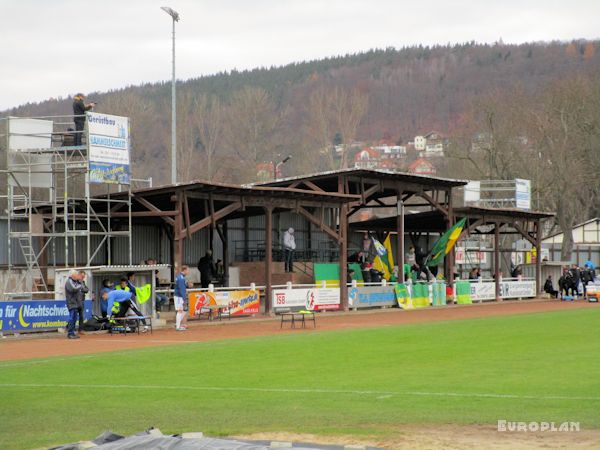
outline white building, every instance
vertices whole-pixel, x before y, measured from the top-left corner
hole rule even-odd
[[[572,231],[573,235],[573,244],[572,263],[583,265],[586,261],[591,260],[596,266],[600,266],[600,218],[597,217],[580,224],[574,226]],[[548,249],[549,253],[549,259],[555,261],[560,261],[560,257],[564,235],[561,231],[547,237],[542,240],[542,245],[543,249]]]

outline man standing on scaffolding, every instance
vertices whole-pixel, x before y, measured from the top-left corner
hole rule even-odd
[[[85,124],[86,117],[85,116],[85,112],[93,109],[97,104],[92,102],[93,103],[85,104],[84,101],[85,97],[83,93],[79,93],[74,96],[73,106],[73,110],[75,127],[75,146],[82,146],[82,136]]]

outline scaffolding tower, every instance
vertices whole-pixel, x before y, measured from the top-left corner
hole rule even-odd
[[[129,265],[132,257],[131,228],[131,188],[128,178],[115,177],[109,180],[100,180],[90,164],[90,135],[88,126],[82,131],[74,131],[74,119],[82,116],[47,116],[43,117],[9,117],[1,119],[4,131],[6,163],[4,173],[6,180],[6,192],[5,199],[7,222],[7,262],[8,274],[3,291],[7,297],[11,293],[48,291],[48,267],[58,267],[91,266],[100,249],[105,248],[105,259],[102,264],[112,264],[111,240],[118,238],[129,240]],[[128,210],[128,220],[123,221],[121,217],[117,228],[112,212]],[[126,199],[111,198],[111,192],[129,192]],[[129,157],[129,129],[125,134],[127,157]],[[85,247],[77,251],[78,244]],[[82,145],[75,145],[79,140]],[[21,254],[19,258],[15,251]]]

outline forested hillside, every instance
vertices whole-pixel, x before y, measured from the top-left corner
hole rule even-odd
[[[348,154],[334,159],[332,151],[334,141],[343,145],[357,140],[369,142],[384,138],[393,142],[405,142],[416,135],[435,130],[452,137],[458,136],[466,147],[465,134],[482,132],[474,118],[475,105],[484,97],[508,98],[518,91],[518,98],[534,98],[555,81],[583,76],[592,79],[599,72],[600,58],[596,51],[599,42],[575,41],[515,45],[466,43],[460,45],[377,50],[316,61],[294,63],[287,66],[223,73],[183,81],[178,84],[178,137],[180,180],[203,179],[226,182],[246,182],[255,180],[257,163],[276,160],[289,154],[294,156],[285,168],[287,175],[331,169],[350,163]],[[169,181],[170,123],[170,83],[155,83],[107,92],[88,93],[88,99],[100,101],[97,111],[132,117],[134,177],[152,177],[157,185]],[[20,106],[1,114],[36,116],[71,113],[71,99],[54,99]],[[441,175],[464,176],[468,171],[463,164],[446,164],[441,170]]]

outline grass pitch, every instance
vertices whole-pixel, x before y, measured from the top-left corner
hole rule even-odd
[[[515,421],[579,421],[583,429],[600,428],[600,309],[580,310],[453,321],[346,331],[313,332],[163,347],[78,357],[0,363],[0,449],[32,448],[92,438],[108,428],[124,435],[156,425],[165,433],[201,430],[212,436],[274,431],[383,437],[401,428],[401,424],[495,424],[500,419]]]

